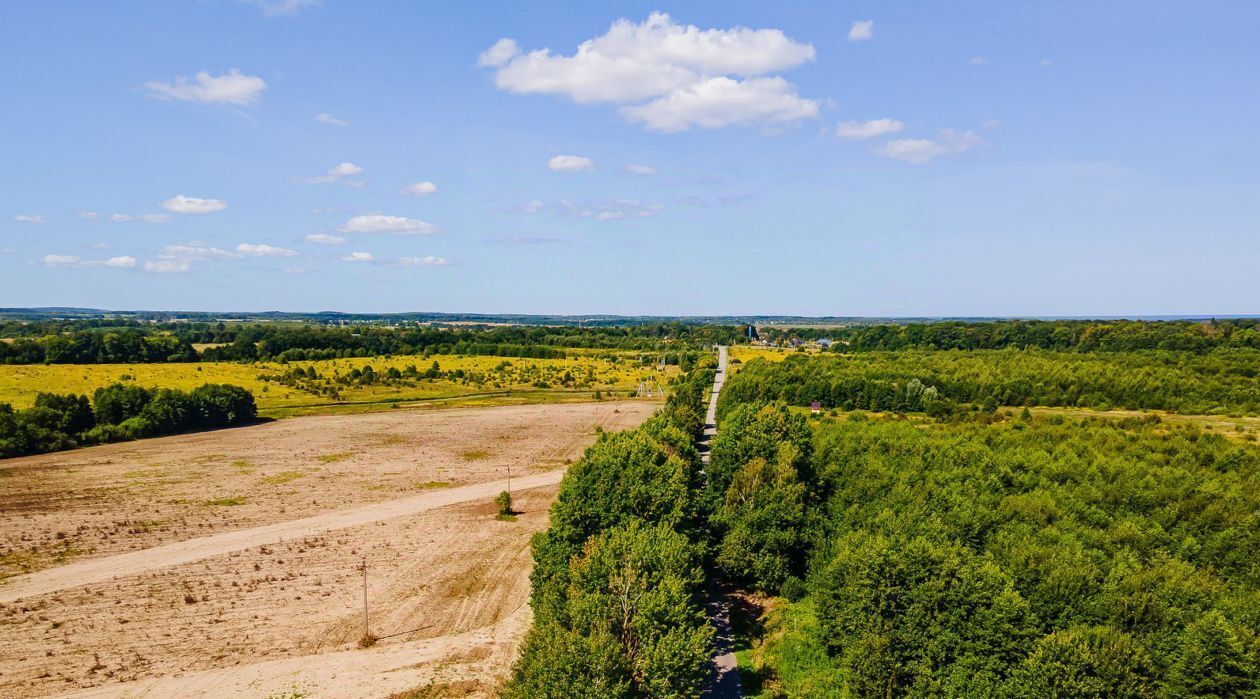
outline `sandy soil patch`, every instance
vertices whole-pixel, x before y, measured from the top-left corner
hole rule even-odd
[[[501,478],[509,467],[518,475],[557,468],[575,458],[594,439],[596,426],[610,431],[638,425],[657,405],[634,401],[520,406],[430,411],[402,410],[362,415],[300,417],[244,428],[102,446],[60,453],[0,461],[0,579],[74,561],[137,550],[236,529],[255,527],[449,487]]]
[[[469,696],[490,696],[508,670],[517,644],[528,625],[529,536],[547,526],[547,508],[557,489],[552,485],[516,494],[517,521],[499,521],[489,499],[258,547],[0,605],[0,696],[27,697],[90,690],[86,696],[282,696],[305,692],[305,696],[380,696],[428,684],[457,686]],[[368,559],[369,620],[374,634],[387,637],[365,651],[355,646],[362,633],[362,556]]]

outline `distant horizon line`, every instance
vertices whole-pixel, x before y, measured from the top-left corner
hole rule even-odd
[[[276,310],[256,311],[125,309],[105,309],[69,306],[0,307],[0,317],[75,315],[88,317],[121,316],[170,316],[175,318],[212,316],[216,320],[244,320],[260,317],[300,318],[329,317],[343,317],[347,319],[380,319],[489,320],[526,319],[535,320],[554,319],[569,322],[597,321],[602,322],[623,320],[640,322],[663,321],[683,321],[704,322],[729,321],[733,323],[834,322],[906,321],[911,322],[927,322],[1025,320],[1032,321],[1112,321],[1123,320],[1146,321],[1171,321],[1260,319],[1260,314],[1127,314],[1017,315],[813,315],[790,314],[658,314],[472,312],[426,311],[371,312],[326,310],[316,311],[294,311]]]

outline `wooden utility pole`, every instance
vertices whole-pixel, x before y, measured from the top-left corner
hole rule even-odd
[[[510,497],[511,493],[511,473],[510,462],[507,466],[507,491]]]
[[[366,556],[362,558],[363,584],[363,621],[364,627],[363,638],[366,639],[370,638],[369,624],[368,619],[368,602],[367,579],[367,565]]]

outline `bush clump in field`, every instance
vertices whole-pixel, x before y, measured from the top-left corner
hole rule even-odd
[[[175,389],[149,389],[121,383],[116,383],[96,390],[91,400],[85,395],[39,393],[33,407],[16,412],[9,404],[0,404],[0,458],[53,451],[87,445],[231,426],[253,421],[258,412],[253,395],[243,387],[221,384],[206,384],[187,392]]]
[[[506,518],[516,515],[512,508],[512,499],[511,494],[507,491],[502,491],[496,498],[496,504],[498,511],[499,518]]]

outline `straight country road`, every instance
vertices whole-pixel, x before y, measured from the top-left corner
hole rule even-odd
[[[741,699],[743,694],[734,651],[729,615],[730,606],[728,600],[716,586],[711,592],[708,607],[710,619],[715,631],[715,682],[705,696],[709,699]],[[709,465],[711,444],[716,435],[716,412],[719,395],[725,381],[727,366],[727,346],[718,346],[718,367],[706,416],[702,442],[702,460],[705,465]]]

